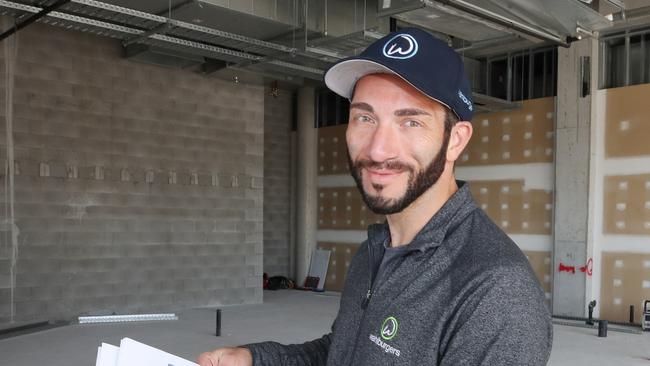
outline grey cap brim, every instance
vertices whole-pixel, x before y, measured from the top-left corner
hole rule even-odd
[[[350,99],[355,85],[359,79],[369,74],[384,73],[399,75],[390,69],[380,64],[373,61],[356,58],[355,59],[345,60],[331,67],[326,73],[324,79],[325,83],[330,90],[343,97]]]

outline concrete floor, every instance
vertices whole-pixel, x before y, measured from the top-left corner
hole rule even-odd
[[[202,352],[224,345],[233,345],[266,340],[274,340],[285,343],[294,343],[318,337],[328,330],[336,314],[339,299],[337,294],[321,294],[286,290],[282,291],[265,291],[265,304],[236,306],[224,308],[222,314],[222,337],[215,337],[215,312],[211,309],[198,309],[181,312],[177,321],[144,322],[127,324],[71,325],[0,340],[0,365],[23,366],[43,365],[58,366],[94,365],[97,347],[102,342],[118,345],[121,338],[128,337],[191,360]],[[596,330],[554,325],[554,345],[549,365],[630,366],[650,366],[650,332],[639,335],[608,331],[608,338],[598,338]]]

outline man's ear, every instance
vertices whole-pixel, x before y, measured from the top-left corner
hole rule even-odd
[[[447,149],[447,161],[454,162],[457,160],[469,142],[473,132],[473,128],[471,122],[463,121],[458,121],[452,128],[450,135],[449,143]]]

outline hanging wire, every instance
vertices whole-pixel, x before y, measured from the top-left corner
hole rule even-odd
[[[293,0],[293,19],[292,38],[292,48],[296,49],[295,48],[296,33],[297,21],[297,10],[296,1],[298,0]]]
[[[325,0],[324,3],[324,36],[327,36],[328,32],[328,0]]]
[[[17,33],[15,33],[4,41],[5,61],[5,111],[6,133],[6,141],[7,157],[5,161],[5,223],[9,230],[5,230],[5,243],[11,242],[10,281],[10,320],[13,324],[15,317],[15,300],[16,272],[18,253],[18,231],[15,225],[14,196],[14,152],[13,129],[13,100],[14,78],[15,60],[17,53]],[[13,27],[17,30],[17,24],[14,19]]]
[[[354,29],[356,30],[358,29],[357,20],[357,9],[358,7],[357,0],[355,0],[354,3]]]
[[[304,0],[304,38],[304,47],[308,46],[307,45],[308,37],[308,31],[307,27],[308,19],[308,0]]]
[[[523,101],[524,99],[524,87],[525,63],[525,50],[522,50],[521,53],[521,90],[520,94],[521,98],[520,100]]]
[[[367,0],[364,0],[363,18],[363,29],[365,32],[366,28],[366,22],[367,4]]]

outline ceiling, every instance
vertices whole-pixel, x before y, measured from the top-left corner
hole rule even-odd
[[[393,17],[393,24],[419,26],[446,40],[467,58],[478,58],[511,51],[549,45],[569,46],[570,42],[583,36],[597,36],[599,32],[621,25],[622,21],[611,21],[597,11],[599,1],[608,11],[621,13],[623,0],[381,0],[374,1],[324,0],[107,0],[103,2],[92,0],[0,0],[0,13],[14,17],[17,24],[23,23],[40,12],[48,13],[37,21],[119,39],[124,47],[126,57],[171,67],[193,68],[206,74],[217,73],[227,70],[244,70],[276,79],[300,84],[307,80],[321,81],[323,72],[330,64],[343,57],[355,54],[388,32]]]

